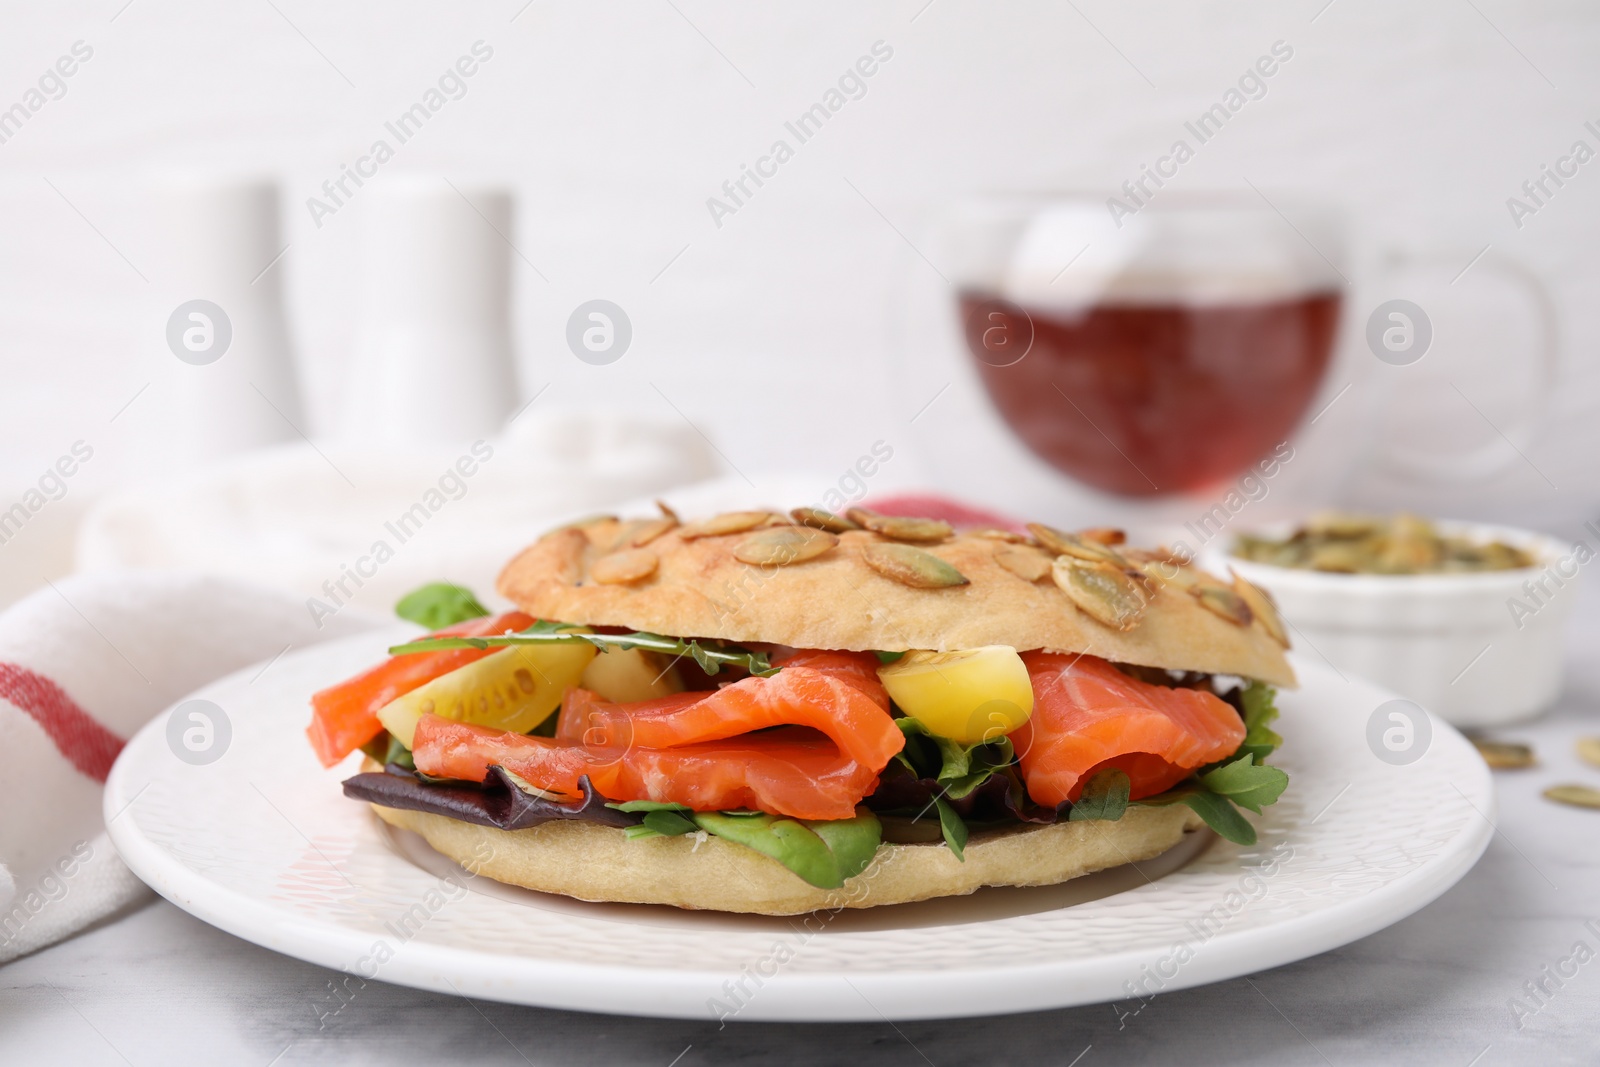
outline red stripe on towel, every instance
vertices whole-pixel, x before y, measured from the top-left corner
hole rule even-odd
[[[0,696],[26,713],[42,727],[61,753],[77,770],[98,782],[104,782],[116,757],[125,742],[89,715],[55,682],[18,665],[0,661]]]

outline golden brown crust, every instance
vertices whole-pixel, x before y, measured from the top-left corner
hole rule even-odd
[[[1232,588],[1202,572],[1126,551],[1127,560],[1140,560],[1141,586],[1148,602],[1135,625],[1119,632],[1074,605],[1048,575],[1031,582],[995,558],[1011,542],[975,533],[913,546],[955,567],[967,584],[922,589],[884,575],[863,562],[864,548],[893,542],[863,529],[840,533],[838,544],[819,556],[785,566],[744,564],[734,554],[751,532],[682,537],[682,526],[655,536],[642,551],[655,554],[658,564],[640,581],[608,584],[591,579],[595,561],[625,545],[631,526],[609,518],[552,532],[514,558],[501,573],[497,587],[502,594],[536,617],[589,625],[607,625],[668,634],[823,649],[869,650],[956,649],[995,644],[1086,653],[1130,664],[1246,676],[1281,685],[1294,685],[1294,676],[1280,647],[1260,618],[1242,626],[1205,607],[1189,590],[1197,585],[1227,590]]]
[[[1119,822],[1067,822],[973,835],[962,863],[942,844],[882,845],[868,868],[835,891],[814,888],[772,859],[745,847],[712,837],[682,836],[628,841],[621,829],[590,823],[561,820],[518,831],[500,831],[432,814],[372,805],[378,816],[391,825],[419,833],[433,848],[473,871],[501,882],[592,901],[663,904],[683,908],[789,916],[838,907],[862,908],[968,894],[985,885],[1052,885],[1102,869],[1149,859],[1167,850],[1202,823],[1185,806],[1130,807]]]

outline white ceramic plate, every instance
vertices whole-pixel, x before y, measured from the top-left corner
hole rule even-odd
[[[169,746],[169,714],[151,721],[125,748],[107,783],[104,806],[111,836],[129,866],[162,895],[199,918],[259,945],[359,976],[474,997],[588,1011],[660,1016],[832,1021],[985,1015],[1111,1001],[1136,1011],[1140,996],[1211,982],[1294,961],[1358,939],[1415,912],[1463,877],[1493,833],[1494,800],[1487,769],[1465,740],[1442,721],[1414,724],[1415,762],[1393,766],[1369,747],[1369,718],[1391,695],[1301,657],[1294,662],[1304,688],[1281,696],[1283,746],[1275,760],[1292,775],[1289,792],[1256,821],[1261,841],[1248,849],[1199,833],[1156,861],[1101,873],[1060,887],[985,890],[965,898],[796,919],[772,919],[641,906],[589,904],[475,880],[411,835],[390,834],[363,804],[343,798],[339,784],[355,763],[329,771],[318,766],[303,736],[309,693],[369,665],[401,629],[320,646],[223,679],[194,695],[224,709],[232,735],[220,758],[204,766],[186,763]]]

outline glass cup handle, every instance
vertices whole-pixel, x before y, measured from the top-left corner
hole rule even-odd
[[[1541,333],[1531,371],[1537,376],[1536,389],[1526,412],[1509,425],[1495,427],[1498,438],[1476,449],[1454,456],[1429,455],[1395,449],[1384,450],[1383,464],[1400,473],[1419,480],[1440,483],[1460,483],[1486,480],[1519,461],[1549,422],[1553,410],[1559,371],[1558,317],[1550,293],[1541,279],[1521,262],[1497,256],[1480,261],[1473,269],[1493,271],[1527,294],[1537,312]],[[1409,265],[1420,262],[1412,257],[1391,255],[1388,265]],[[1407,322],[1397,328],[1411,328]]]

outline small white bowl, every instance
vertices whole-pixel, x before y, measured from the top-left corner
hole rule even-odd
[[[1531,568],[1463,574],[1376,575],[1317,572],[1250,562],[1231,555],[1232,536],[1201,553],[1201,566],[1224,576],[1230,569],[1271,593],[1291,628],[1291,641],[1306,654],[1322,657],[1342,673],[1362,676],[1395,691],[1459,727],[1485,727],[1532,718],[1555,701],[1561,690],[1563,631],[1572,609],[1582,566],[1594,552],[1521,529],[1440,520],[1439,531],[1477,541],[1499,540],[1528,551],[1538,563]],[[1288,536],[1293,523],[1249,532],[1266,537]]]

